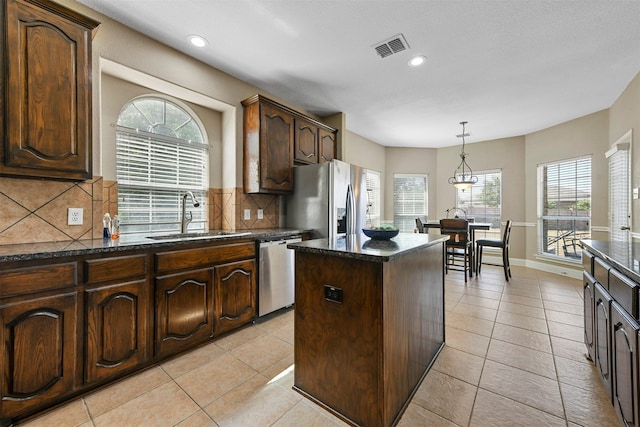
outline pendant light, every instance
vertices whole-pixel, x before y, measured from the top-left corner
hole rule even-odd
[[[470,134],[465,132],[465,126],[468,122],[464,121],[459,123],[462,125],[462,134],[456,135],[458,138],[462,137],[462,150],[460,156],[461,162],[455,171],[452,177],[448,178],[449,183],[454,185],[458,189],[463,191],[470,188],[474,184],[478,182],[478,177],[473,175],[472,170],[466,161],[465,144],[465,137],[470,136]]]

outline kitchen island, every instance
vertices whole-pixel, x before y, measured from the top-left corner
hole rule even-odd
[[[295,252],[295,290],[294,389],[353,425],[377,427],[395,425],[444,343],[444,290],[443,243],[448,237],[439,235],[401,233],[390,241],[370,240],[361,234],[334,239],[317,239],[289,245]]]

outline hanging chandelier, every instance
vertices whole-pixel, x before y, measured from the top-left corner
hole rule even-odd
[[[452,177],[448,178],[449,183],[454,185],[458,189],[463,191],[470,188],[474,184],[478,182],[478,177],[473,175],[472,170],[466,161],[465,144],[465,137],[470,136],[470,134],[465,132],[465,126],[468,122],[464,121],[459,123],[462,125],[462,134],[456,135],[458,138],[462,137],[462,150],[460,156],[461,162],[455,171]]]

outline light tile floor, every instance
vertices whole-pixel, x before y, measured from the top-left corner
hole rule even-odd
[[[446,277],[446,345],[411,401],[398,426],[620,426],[593,365],[586,360],[582,340],[582,286],[580,281],[531,269],[514,267],[512,280],[506,284],[500,267],[483,266],[482,276],[471,279],[465,286],[461,273],[451,271]],[[293,311],[289,310],[265,321],[252,325],[66,405],[22,425],[29,426],[243,426],[310,427],[340,426],[345,424],[292,390],[293,378]]]

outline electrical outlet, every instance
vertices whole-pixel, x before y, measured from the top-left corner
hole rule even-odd
[[[83,225],[83,208],[68,208],[68,225]]]
[[[245,209],[244,212],[244,220],[250,220],[251,218],[251,213],[250,209]]]
[[[257,219],[259,219],[259,220],[264,218],[264,214],[263,209],[258,209],[257,212]]]

